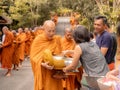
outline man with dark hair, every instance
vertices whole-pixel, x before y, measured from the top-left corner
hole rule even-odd
[[[105,57],[106,61],[108,65],[108,67],[111,63],[115,62],[114,61],[111,56],[112,52],[112,41],[113,43],[112,39],[112,35],[111,37],[110,33],[109,33],[104,29],[106,29],[107,19],[105,16],[97,16],[94,20],[94,28],[95,30],[98,34],[96,38],[96,42],[100,49],[102,53]]]

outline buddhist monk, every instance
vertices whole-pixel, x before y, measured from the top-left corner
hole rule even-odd
[[[52,66],[45,67],[41,65],[43,61],[43,52],[47,49],[52,50],[50,51],[54,54],[60,54],[61,52],[58,47],[60,46],[60,39],[59,37],[55,35],[55,25],[53,21],[49,20],[45,21],[43,27],[44,29],[44,33],[40,35],[37,36],[34,40],[32,44],[30,54],[30,58],[32,66],[32,68],[34,76],[34,90],[63,90],[62,84],[62,80],[60,79],[58,79],[52,78],[52,74],[54,73],[54,69],[53,71]]]
[[[33,40],[34,40],[35,36],[34,32],[31,28],[30,31],[31,37],[30,41],[31,39],[31,45]]]
[[[24,53],[25,49],[25,43],[26,37],[25,33],[24,33],[22,28],[19,28],[18,31],[18,35],[16,41],[17,45],[18,43],[19,45],[17,49],[17,53],[19,53],[18,57],[19,55],[20,65],[21,66],[24,59],[25,51]]]
[[[51,14],[51,19],[55,24],[56,26],[58,22],[58,15],[57,14],[53,14],[52,16]]]
[[[19,68],[18,67],[20,62],[19,58],[19,54],[18,49],[19,45],[20,44],[16,43],[17,37],[17,32],[14,30],[12,30],[12,32],[14,36],[13,46],[14,50],[12,60],[12,64],[14,65],[13,70],[18,70]]]
[[[12,32],[9,31],[8,27],[4,26],[2,29],[2,30],[4,34],[4,41],[1,42],[3,42],[1,46],[0,44],[0,48],[2,48],[1,59],[2,61],[1,62],[2,66],[1,64],[2,68],[8,69],[7,70],[7,71],[5,75],[8,76],[12,75],[11,74],[12,62],[13,48],[12,44],[13,42],[13,38],[14,40]]]
[[[61,40],[61,45],[62,51],[67,50],[73,50],[75,46],[75,43],[73,39],[72,38],[72,30],[69,28],[67,28],[66,27],[64,36]],[[73,57],[70,55],[68,55],[68,57]]]
[[[75,21],[75,17],[72,13],[70,19],[71,29],[74,30]]]
[[[80,87],[80,81],[82,77],[82,72],[83,74],[82,69],[83,68],[79,68],[79,74],[80,72],[79,76],[78,73],[74,73],[68,76],[69,77],[64,80],[63,81],[63,87],[67,90],[74,90],[79,87]],[[61,41],[61,45],[62,51],[69,50],[74,50],[75,46],[75,43],[72,37],[72,34],[73,30],[69,28],[66,28],[65,30],[65,34]],[[67,54],[67,57],[73,57],[73,55],[71,54]]]
[[[28,59],[29,56],[31,43],[31,34],[28,28],[25,28],[24,30],[26,35],[25,44],[25,55]]]

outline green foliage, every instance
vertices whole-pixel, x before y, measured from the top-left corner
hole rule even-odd
[[[58,15],[62,15],[63,16],[65,14],[70,14],[72,11],[73,13],[72,9],[60,7],[60,8],[57,9],[57,11]]]
[[[119,2],[116,0],[107,0],[105,1],[109,3],[105,3],[97,2],[97,6],[98,4],[100,14],[106,16],[107,17],[109,22],[113,29],[114,28],[115,28],[117,24],[120,20],[119,21],[120,9],[120,2]],[[99,0],[101,1],[103,0]]]
[[[38,25],[41,25],[45,20],[50,19],[51,12],[54,13],[58,13],[58,15],[71,14],[69,13],[76,11],[74,12],[79,12],[80,16],[81,15],[79,20],[80,24],[87,26],[90,30],[93,30],[93,21],[95,16],[101,14],[107,16],[109,18],[109,22],[116,24],[118,20],[118,16],[120,15],[120,8],[114,8],[115,5],[113,5],[115,0],[104,0],[104,3],[103,0],[2,0],[2,2],[0,2],[0,14],[6,14],[12,18],[13,20],[12,28],[15,29],[19,27],[30,27]],[[100,6],[96,3],[96,1],[100,1],[100,3],[103,2]],[[108,4],[106,3],[109,2]]]
[[[90,0],[75,0],[77,1],[73,3],[75,4],[72,5],[73,10],[79,12],[81,16],[80,19],[80,23],[86,26],[87,26],[92,32],[93,28],[94,17],[99,14],[99,13],[98,9],[94,0],[88,1]]]

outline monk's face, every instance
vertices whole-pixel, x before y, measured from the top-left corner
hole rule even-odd
[[[46,26],[45,28],[45,32],[46,36],[49,40],[53,39],[53,37],[55,34],[55,26],[54,25],[52,26]]]
[[[24,31],[27,32],[30,30],[27,28],[25,28]]]
[[[7,27],[3,27],[2,30],[4,34],[6,34],[8,30],[8,28]]]
[[[21,29],[20,27],[18,30],[18,33],[22,33],[23,31],[22,27]]]
[[[72,40],[72,33],[70,32],[66,32],[65,34],[65,38],[68,40]]]

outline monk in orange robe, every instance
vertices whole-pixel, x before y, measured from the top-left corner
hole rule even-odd
[[[71,14],[70,21],[71,29],[74,30],[75,20],[75,18],[73,14]]]
[[[14,29],[12,32],[14,36],[13,46],[14,50],[12,60],[12,64],[14,65],[13,70],[18,70],[19,62],[20,64],[19,55],[18,48],[19,46],[16,42],[17,37],[17,33]]]
[[[74,75],[69,75],[68,78],[67,77],[64,81],[63,79],[63,87],[67,90],[75,90],[76,88],[80,88],[80,81],[82,77],[82,72],[83,74],[82,68],[79,68],[79,72],[77,73],[72,74]],[[74,50],[75,46],[75,43],[72,37],[72,30],[68,28],[65,29],[65,34],[61,41],[61,43],[62,51],[69,50]],[[72,54],[68,54],[67,57],[72,57],[73,55]],[[78,74],[79,73],[81,74]]]
[[[30,30],[31,38],[30,37],[31,45],[33,40],[34,40],[35,36],[34,31],[32,30]]]
[[[72,30],[68,28],[65,29],[65,34],[63,38],[61,40],[61,45],[62,51],[67,50],[73,50],[75,46],[75,43],[73,39],[72,38]],[[68,55],[68,57],[73,57],[70,55]]]
[[[62,80],[60,79],[58,79],[52,78],[52,74],[54,73],[54,70],[50,70],[49,71],[50,67],[49,68],[41,66],[41,65],[43,61],[43,52],[47,49],[52,50],[50,51],[54,54],[60,54],[61,52],[58,47],[60,46],[60,41],[59,43],[60,39],[59,41],[60,38],[58,36],[54,35],[55,33],[55,25],[53,21],[49,20],[45,21],[45,22],[43,26],[44,28],[44,33],[40,35],[37,36],[34,40],[32,44],[30,54],[30,58],[32,66],[32,68],[34,76],[34,90],[63,90],[62,84]]]
[[[28,57],[29,57],[30,52],[31,40],[31,34],[28,28],[24,28],[26,29],[24,30],[26,35],[25,44],[25,56]]]
[[[53,14],[52,16],[51,14],[51,19],[55,24],[56,26],[58,22],[58,15],[57,14]]]
[[[21,66],[24,59],[25,51],[24,53],[25,49],[25,46],[26,34],[24,33],[22,28],[19,28],[18,31],[18,35],[16,39],[16,40],[15,44],[16,43],[19,45],[17,49],[17,53],[19,53],[19,56],[20,64]]]
[[[2,68],[3,68],[7,69],[7,73],[4,75],[9,76],[11,75],[12,62],[13,48],[12,44],[13,42],[14,37],[13,36],[12,32],[10,32],[8,28],[5,26],[2,28],[2,30],[5,36],[4,37],[3,41],[1,42],[3,42],[1,46],[0,44],[0,48],[2,48],[1,59],[2,61],[1,62],[2,66],[1,64]]]

